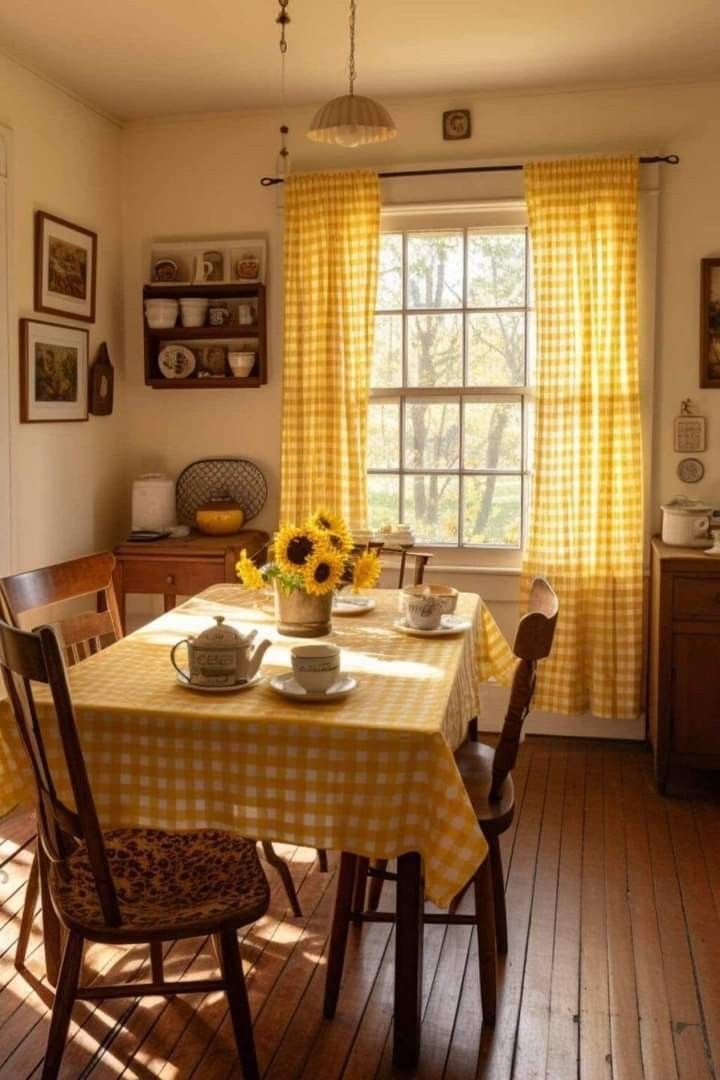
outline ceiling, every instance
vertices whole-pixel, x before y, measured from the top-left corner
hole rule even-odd
[[[696,80],[720,76],[720,4],[713,0],[511,0],[358,0],[358,92],[386,98],[416,95],[453,95],[459,105],[471,91],[557,89]],[[5,3],[0,10],[0,49],[117,119],[128,120],[176,114],[262,108],[279,103],[279,56],[276,0],[122,0],[111,4],[88,0],[35,0],[31,3]],[[287,63],[288,101],[293,104],[317,102],[344,92],[347,39],[347,3],[343,0],[290,0]]]

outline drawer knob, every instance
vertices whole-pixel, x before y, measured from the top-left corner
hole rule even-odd
[[[175,582],[174,576],[170,574],[166,578],[166,584],[171,585],[173,585]]]

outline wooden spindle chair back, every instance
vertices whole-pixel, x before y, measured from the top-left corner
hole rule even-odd
[[[108,926],[119,926],[121,921],[117,896],[111,874],[79,739],[63,661],[56,636],[51,626],[44,626],[33,632],[25,632],[0,621],[0,668],[21,738],[29,758],[37,790],[39,840],[49,861],[56,865],[61,875],[66,861],[81,842],[85,845],[102,912]],[[31,682],[48,685],[51,693],[63,754],[76,808],[72,810],[59,798],[49,765],[43,737],[38,720]]]
[[[108,552],[91,555],[59,564],[13,575],[0,580],[0,614],[12,626],[19,626],[31,611],[92,596],[95,609],[51,621],[64,651],[66,662],[71,666],[123,637],[117,601],[113,585],[114,556]]]
[[[511,687],[510,699],[501,734],[494,754],[492,782],[489,798],[494,801],[500,798],[505,780],[516,764],[523,725],[535,690],[537,662],[550,654],[558,613],[558,599],[550,584],[543,578],[538,577],[533,580],[527,612],[520,621],[513,645],[513,652],[518,658]]]

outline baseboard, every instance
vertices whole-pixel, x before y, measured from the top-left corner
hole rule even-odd
[[[531,710],[524,726],[524,734],[644,741],[646,736],[644,715],[635,720],[613,720],[597,717],[590,713],[570,715]],[[495,733],[501,730],[508,702],[509,689],[492,683],[484,683],[479,686],[480,704],[479,730]]]

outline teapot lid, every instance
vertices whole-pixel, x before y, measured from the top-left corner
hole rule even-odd
[[[247,635],[243,635],[233,627],[225,623],[225,615],[215,615],[215,625],[208,628],[198,635],[193,642],[196,646],[220,648],[236,648],[247,641]]]

